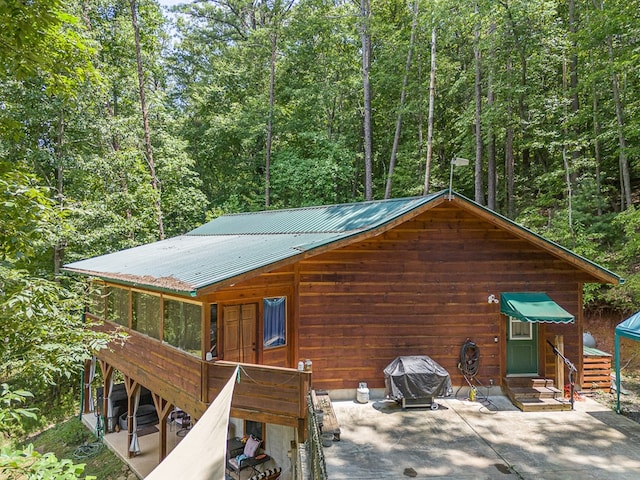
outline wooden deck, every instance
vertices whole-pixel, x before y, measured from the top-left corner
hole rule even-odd
[[[114,341],[106,348],[96,353],[103,369],[110,368],[118,370],[131,379],[144,386],[167,403],[185,410],[195,418],[199,418],[218,394],[236,367],[240,365],[239,383],[235,387],[231,410],[232,417],[249,419],[253,421],[295,427],[301,433],[305,431],[304,425],[307,414],[307,397],[311,383],[311,373],[288,368],[228,362],[208,362],[135,332],[130,332],[125,342]],[[93,328],[105,332],[111,332],[118,327],[105,322]]]

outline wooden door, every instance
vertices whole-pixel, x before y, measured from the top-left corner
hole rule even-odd
[[[517,376],[520,375],[536,375],[538,370],[538,344],[537,323],[523,322],[510,317],[506,319],[508,323],[507,334],[507,375]]]
[[[256,343],[257,333],[257,304],[244,304],[224,307],[222,320],[224,332],[224,345],[223,356],[224,360],[248,363],[257,363],[257,347]]]

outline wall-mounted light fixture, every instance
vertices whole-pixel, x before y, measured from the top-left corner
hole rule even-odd
[[[498,304],[499,302],[499,300],[495,295],[491,294],[488,296],[488,300],[487,300],[489,304],[493,303]]]

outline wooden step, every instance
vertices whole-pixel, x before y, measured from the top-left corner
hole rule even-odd
[[[535,411],[571,410],[571,406],[569,402],[564,400],[562,391],[554,387],[554,380],[538,377],[506,377],[504,380],[505,390],[512,403],[521,410],[526,412]]]
[[[554,387],[554,382],[552,379],[548,379],[540,377],[504,377],[504,384],[514,388],[521,387]]]
[[[558,389],[545,387],[517,387],[516,388],[512,388],[508,389],[513,393],[513,395],[518,398],[556,398],[560,392]]]
[[[518,408],[524,412],[547,411],[564,411],[571,410],[571,404],[567,401],[561,401],[551,398],[537,398],[523,399],[511,398],[512,403]]]

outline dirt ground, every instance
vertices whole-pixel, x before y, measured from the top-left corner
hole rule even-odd
[[[622,389],[622,393],[620,397],[621,414],[639,423],[640,423],[640,371],[631,371],[626,373],[621,373]],[[591,395],[593,399],[615,411],[617,399],[615,392],[607,393],[600,391]]]
[[[621,363],[622,367],[621,380],[624,394],[621,394],[621,413],[628,418],[640,423],[640,343],[623,337],[621,341]],[[584,332],[590,332],[596,341],[596,348],[609,353],[614,354],[614,339],[615,327],[628,316],[619,313],[603,311],[603,312],[585,314]],[[610,393],[598,392],[591,395],[595,400],[613,410],[616,408],[616,392]]]

